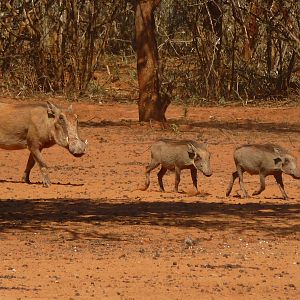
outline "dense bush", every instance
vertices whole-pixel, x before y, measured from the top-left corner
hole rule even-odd
[[[157,37],[161,71],[161,87],[171,91],[175,100],[195,103],[216,101],[222,103],[231,99],[238,99],[245,102],[249,99],[273,96],[284,96],[291,92],[298,93],[300,86],[299,72],[300,36],[300,14],[299,1],[291,0],[251,0],[204,0],[200,1],[182,0],[162,0],[156,12]],[[87,88],[95,70],[101,68],[109,56],[119,57],[124,64],[135,61],[134,12],[130,1],[104,0],[76,0],[66,1],[41,0],[31,1],[12,0],[1,2],[0,47],[1,87],[19,93],[29,91],[57,92],[72,91],[78,93],[84,92]]]

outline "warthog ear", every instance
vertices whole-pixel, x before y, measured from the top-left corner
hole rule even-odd
[[[191,144],[186,145],[188,146],[188,152],[187,150],[189,157],[189,158],[194,159],[196,156],[196,148]]]
[[[47,110],[48,116],[53,118],[54,117],[59,114],[59,110],[55,105],[48,101],[47,102]]]

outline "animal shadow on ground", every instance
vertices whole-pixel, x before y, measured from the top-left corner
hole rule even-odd
[[[181,202],[151,202],[143,201],[131,202],[114,199],[70,199],[63,198],[46,200],[34,199],[15,200],[5,199],[0,201],[0,233],[12,229],[28,231],[44,230],[55,231],[55,222],[60,230],[65,230],[69,232],[68,226],[60,226],[71,222],[92,225],[102,226],[145,225],[185,228],[197,228],[201,230],[217,231],[222,230],[231,230],[237,233],[251,230],[260,231],[272,235],[287,235],[299,232],[300,228],[300,204],[274,204],[270,203],[262,204],[253,203],[239,204],[196,202],[189,203]],[[92,238],[94,233],[87,232],[82,235],[72,232],[76,238]]]
[[[77,184],[72,183],[68,182],[70,183],[55,182],[51,182],[52,185],[56,185],[69,186],[82,186],[85,184],[79,184],[75,183]],[[24,184],[24,181],[20,180],[19,181],[15,180],[5,180],[1,179],[0,182],[1,183],[17,183]],[[30,185],[41,185],[41,187],[43,183],[41,182],[31,182]]]

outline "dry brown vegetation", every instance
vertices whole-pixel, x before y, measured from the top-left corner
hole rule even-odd
[[[155,26],[146,26],[147,30],[156,29],[157,50],[160,61],[159,68],[159,85],[161,98],[168,97],[188,104],[217,102],[221,104],[232,99],[237,100],[244,104],[250,100],[258,98],[275,97],[298,93],[299,87],[299,2],[291,0],[250,1],[238,0],[210,0],[197,2],[173,0],[154,1],[148,0],[147,4],[155,3]],[[92,0],[52,1],[39,0],[35,1],[13,1],[1,1],[0,45],[1,88],[3,92],[9,92],[15,95],[25,95],[33,91],[64,93],[71,95],[85,94],[92,90],[97,93],[103,92],[102,86],[95,87],[93,80],[94,72],[106,68],[112,75],[112,79],[117,81],[119,64],[128,65],[135,61],[135,50],[141,48],[141,44],[137,43],[135,37],[134,20],[139,1],[117,1],[113,0],[99,1]],[[134,71],[132,75],[133,80],[138,79]],[[158,71],[156,66],[152,72]]]

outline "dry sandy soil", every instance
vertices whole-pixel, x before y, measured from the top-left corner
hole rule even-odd
[[[231,197],[225,198],[226,188],[234,167],[232,152],[236,145],[249,142],[276,142],[288,148],[299,158],[300,107],[274,108],[221,107],[205,108],[191,108],[184,119],[182,107],[171,106],[167,114],[171,127],[164,131],[156,124],[137,124],[137,105],[121,104],[107,105],[78,103],[73,106],[81,118],[80,135],[89,141],[88,152],[81,158],[75,158],[58,146],[45,150],[44,155],[50,169],[52,186],[47,189],[42,187],[38,168],[34,168],[31,178],[34,184],[28,185],[20,181],[28,156],[28,151],[0,151],[0,254],[2,263],[0,269],[0,299],[222,299],[300,299],[300,194],[299,181],[287,176],[283,177],[290,200],[284,201],[273,178],[267,178],[267,189],[260,195],[245,200],[239,197],[240,190],[237,181]],[[151,173],[151,184],[147,192],[136,189],[144,183],[144,169],[150,158],[148,146],[160,137],[193,139],[207,142],[212,156],[211,161],[214,173],[209,179],[199,174],[199,194],[194,196],[189,172],[183,172],[180,194],[173,193],[174,173],[165,175],[165,193],[159,192],[155,171]],[[257,176],[244,175],[248,192],[253,192],[259,181]],[[0,99],[6,103],[14,100]],[[53,101],[64,105],[68,104],[60,101]]]

